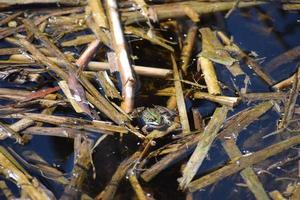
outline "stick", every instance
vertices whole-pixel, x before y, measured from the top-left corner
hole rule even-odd
[[[204,75],[204,77],[207,87],[209,94],[214,95],[222,94],[221,93],[221,89],[218,83],[218,82],[215,70],[212,62],[208,59],[200,56],[198,59],[199,64],[200,62],[201,69]]]
[[[234,1],[230,2],[207,2],[187,1],[183,1],[185,2],[171,3],[167,3],[159,5],[152,5],[151,8],[156,15],[158,20],[164,20],[182,17],[186,15],[186,13],[184,9],[185,6],[191,7],[196,12],[200,15],[206,14],[218,11],[222,11],[229,10],[233,7],[235,3]],[[142,22],[148,20],[138,11],[134,11],[136,12],[123,12],[122,14],[122,18],[125,23],[125,24],[129,24],[137,22]],[[263,1],[257,1],[253,2],[240,2],[238,6],[240,8],[245,7],[249,7],[262,4],[263,4],[267,3]]]
[[[217,31],[218,36],[219,36],[225,45],[232,46],[236,49],[239,55],[240,59],[243,59],[247,65],[247,66],[251,66],[251,67],[256,74],[264,81],[270,86],[274,84],[274,82],[270,76],[266,73],[264,71],[262,67],[255,61],[251,58],[243,51],[239,48],[239,46],[233,43],[232,42],[223,32],[219,31]],[[241,1],[240,4],[242,3]]]
[[[209,150],[226,117],[228,111],[227,107],[223,106],[222,108],[217,108],[214,113],[206,128],[204,129],[203,136],[200,141],[199,141],[195,150],[186,165],[183,171],[182,176],[178,181],[179,181],[179,186],[181,189],[185,189],[196,174],[203,161]]]
[[[181,58],[180,56],[181,61],[181,65],[180,67],[186,76],[187,72],[187,70],[189,66],[189,62],[194,45],[197,34],[197,27],[195,26],[191,26],[188,31],[187,34],[186,38],[184,42],[184,45],[181,52]]]
[[[94,102],[95,100],[99,102],[100,104],[98,104],[94,105],[108,117],[112,120],[118,124],[124,124],[127,119],[127,118],[116,110],[99,92],[85,76],[81,73],[79,79],[82,85],[86,88],[88,92],[86,93],[88,100],[91,101],[91,97],[88,93],[90,93],[94,96],[93,101]],[[43,42],[49,50],[50,50],[63,62],[64,66],[68,69],[70,73],[75,73],[76,69],[76,68],[60,50],[42,33],[38,30],[36,26],[29,21],[24,19],[24,23],[34,32],[35,36]],[[69,76],[64,72],[62,73],[64,74],[60,74],[62,79],[66,80],[67,81]],[[57,69],[55,70],[60,73],[61,73],[62,70],[57,71]],[[35,59],[39,60],[39,57]],[[35,48],[32,44],[31,46]],[[101,106],[97,106],[100,105],[101,104]]]
[[[89,168],[91,164],[91,150],[93,145],[93,141],[89,139],[83,139],[82,135],[77,135],[77,136],[74,141],[74,165],[70,182],[65,188],[64,192],[60,200],[62,200],[77,199],[79,195],[81,197],[80,192],[83,182],[87,175],[87,171]]]
[[[46,191],[45,189],[41,187],[43,185],[35,178],[30,176],[29,174],[25,173],[18,168],[12,160],[10,160],[11,156],[12,155],[6,155],[9,153],[4,149],[2,148],[0,152],[0,158],[1,162],[0,165],[1,167],[0,172],[7,177],[11,178],[12,180],[16,182],[21,189],[25,194],[27,196],[31,199],[34,200],[49,200],[53,198],[54,197],[52,193],[50,191]]]
[[[286,104],[285,105],[285,109],[283,117],[278,126],[279,129],[287,127],[289,122],[292,118],[294,114],[295,108],[295,106],[299,92],[300,88],[300,80],[299,82],[300,76],[300,67],[299,67],[295,76],[294,77],[293,86],[290,91],[288,100]]]
[[[135,192],[136,195],[138,200],[148,200],[148,199],[145,194],[145,193],[142,188],[139,182],[138,181],[138,180],[135,173],[133,172],[129,172],[129,180],[132,187]]]
[[[101,42],[97,39],[96,39],[92,41],[81,55],[76,62],[76,65],[80,68],[77,70],[77,74],[78,74],[83,70],[84,70],[96,52]]]
[[[195,133],[193,133],[193,137],[190,140],[186,141],[178,147],[177,146],[176,151],[175,151],[167,155],[157,162],[152,166],[144,172],[141,175],[144,181],[148,182],[150,181],[162,171],[180,161],[187,157],[195,148],[198,142],[198,141],[202,139],[203,134],[199,134],[199,131]]]
[[[97,0],[88,0],[88,4],[91,9],[92,15],[94,20],[99,27],[104,28],[108,28],[108,25],[106,17],[101,1]]]
[[[173,72],[172,70],[168,69],[158,68],[154,67],[142,66],[132,65],[134,70],[138,75],[150,77],[159,78],[166,78],[172,76]],[[109,70],[109,63],[106,62],[102,62],[90,61],[87,66],[87,70],[96,71],[102,71]],[[18,62],[22,61],[28,63],[32,63],[32,62],[29,58],[24,55],[20,54],[15,54],[17,55],[12,55],[10,58],[11,62]],[[46,57],[55,63],[62,66],[62,62],[58,59],[54,57]]]
[[[123,179],[127,172],[130,168],[135,162],[139,157],[141,152],[139,151],[135,153],[128,158],[123,161],[119,166],[112,177],[110,181],[103,191],[96,196],[95,199],[96,200],[113,200],[117,189],[122,179]]]
[[[7,200],[12,200],[16,199],[16,198],[8,187],[6,183],[4,182],[6,181],[0,181],[0,189]]]
[[[202,92],[196,92],[192,94],[192,98],[197,99],[204,99],[212,101],[218,103],[222,105],[227,105],[225,106],[233,107],[237,105],[239,103],[240,99],[239,97],[234,97],[222,96],[218,96],[212,95],[208,93]]]
[[[296,74],[293,74],[292,76],[286,79],[279,82],[272,87],[277,90],[281,90],[287,87],[288,87],[293,84]]]
[[[224,178],[234,174],[245,168],[258,163],[285,150],[290,148],[291,147],[300,143],[300,136],[296,136],[290,138],[286,140],[270,146],[254,153],[250,155],[244,156],[238,158],[233,162],[232,162],[225,166],[206,175],[192,182],[188,185],[188,191],[193,192],[209,185]]]
[[[282,92],[267,92],[265,93],[251,93],[241,94],[241,97],[243,101],[258,101],[275,100],[280,100],[286,97],[286,93]]]
[[[116,56],[119,73],[120,73],[122,82],[122,93],[124,100],[121,105],[122,109],[127,113],[131,112],[134,106],[135,84],[135,80],[133,71],[129,60],[129,56],[126,50],[126,45],[123,32],[121,23],[119,17],[117,3],[115,0],[105,0],[107,8],[108,15],[108,19],[111,32],[112,46],[114,50]]]
[[[78,5],[82,4],[81,0],[76,1],[70,0],[0,0],[0,4],[9,5],[16,5],[33,4],[47,4],[51,3],[65,5]]]
[[[231,57],[231,56],[225,49],[217,37],[215,32],[214,32],[209,28],[202,28],[198,31],[200,31],[202,38],[202,50],[200,54],[198,56],[204,57],[208,59],[213,62],[221,64],[226,66],[226,67],[234,77],[239,76],[244,74],[243,70],[241,68],[237,62],[236,63],[237,60]]]
[[[186,133],[190,132],[189,120],[188,119],[186,107],[185,103],[185,99],[183,95],[183,91],[182,86],[180,81],[176,81],[181,79],[177,66],[175,59],[173,54],[172,53],[171,57],[173,68],[174,83],[176,96],[176,100],[179,113],[180,121],[182,126],[183,134],[188,134]]]
[[[272,108],[273,104],[271,101],[267,101],[260,104],[251,109],[246,109],[240,112],[233,116],[224,124],[223,129],[219,134],[218,137],[221,141],[228,139],[236,139],[241,131],[250,124],[257,119],[271,108]],[[239,126],[236,125],[239,124]]]

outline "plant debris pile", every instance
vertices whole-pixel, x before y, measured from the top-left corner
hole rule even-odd
[[[300,199],[299,174],[299,117],[300,113],[298,97],[300,86],[300,67],[293,62],[299,58],[299,46],[290,49],[264,64],[258,54],[250,49],[243,49],[222,24],[237,11],[250,18],[252,8],[269,31],[278,35],[267,12],[260,8],[275,2],[234,0],[218,1],[158,1],[132,0],[128,1],[104,0],[22,0],[1,0],[0,5],[0,102],[0,172],[2,176],[0,182],[1,198],[12,199],[95,199],[99,200],[126,199],[148,200],[153,199],[197,199],[198,192],[232,175],[240,175],[239,182],[257,199]],[[72,166],[70,170],[56,165],[31,147],[39,143],[35,138],[60,138],[63,144],[59,151],[50,145],[55,154],[65,155],[72,143]],[[264,174],[269,174],[290,165],[292,169],[275,176],[283,181],[276,187],[268,187]],[[275,4],[283,14],[300,11],[300,3],[296,1],[282,1]],[[294,72],[286,77],[284,73],[277,82],[269,72],[286,65]],[[96,155],[118,148],[122,149],[113,157]],[[258,126],[260,130],[244,137],[247,126]],[[210,151],[216,147],[224,160],[219,162],[220,158],[210,157]],[[170,180],[162,178],[166,172],[173,175]],[[272,122],[267,120],[270,114],[275,115]],[[170,185],[171,191],[159,185]],[[244,151],[247,146],[254,151]],[[209,190],[214,192],[217,185]],[[260,124],[268,123],[263,128]],[[97,188],[87,183],[96,184]],[[208,162],[213,164],[206,168]]]

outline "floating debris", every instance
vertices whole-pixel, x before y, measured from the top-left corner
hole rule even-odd
[[[0,174],[4,176],[0,182],[1,198],[12,199],[95,199],[99,200],[130,199],[148,200],[157,199],[204,199],[206,187],[235,174],[240,174],[242,179],[227,179],[239,189],[231,189],[237,194],[233,197],[226,192],[227,198],[244,198],[243,190],[251,192],[255,199],[299,199],[299,150],[295,147],[300,144],[300,111],[298,97],[300,86],[300,70],[297,61],[299,57],[299,44],[292,42],[290,28],[297,35],[299,28],[288,20],[298,18],[299,3],[295,1],[282,1],[275,4],[271,1],[249,1],[235,0],[229,1],[127,0],[43,0],[0,0],[0,123]],[[269,52],[260,51],[260,44],[248,36],[259,31],[275,36],[275,45],[271,37],[264,41],[264,48],[273,48],[280,44],[283,49],[270,57]],[[287,25],[276,27],[269,7],[281,13]],[[210,199],[220,199],[219,184],[209,190]],[[263,178],[272,173],[272,186]],[[274,76],[274,72],[280,69],[285,73]],[[234,23],[235,27],[229,27],[226,23]],[[238,30],[240,35],[236,36],[233,30]],[[246,28],[242,26],[245,22],[250,24]],[[224,190],[220,196],[226,199]],[[274,170],[281,170],[278,176]],[[279,68],[285,65],[286,71]],[[258,34],[263,38],[267,34]],[[285,41],[286,34],[290,40]],[[240,20],[237,26],[236,19]]]

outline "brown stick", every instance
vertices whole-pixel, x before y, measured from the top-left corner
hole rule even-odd
[[[196,26],[193,26],[188,30],[186,38],[184,42],[184,45],[182,49],[181,56],[181,68],[185,75],[186,73],[187,75],[187,70],[189,66],[189,62],[193,48],[197,34],[197,30],[198,30]]]
[[[251,58],[243,51],[238,47],[238,45],[232,43],[231,41],[223,32],[219,31],[218,30],[217,34],[226,45],[233,46],[238,52],[240,59],[244,59],[245,63],[252,68],[255,73],[264,81],[270,86],[274,84],[274,82],[270,76],[266,73],[264,71],[262,67],[256,62]]]
[[[173,72],[172,70],[168,69],[152,67],[132,65],[134,70],[138,75],[150,77],[161,78],[166,78],[172,76]],[[96,71],[102,71],[109,70],[109,63],[105,62],[102,62],[90,61],[87,66],[87,70]],[[21,61],[27,63],[33,63],[31,59],[21,54],[11,55],[10,60],[12,62],[16,62],[20,63]],[[46,57],[55,63],[59,65],[63,65],[61,61],[55,57]]]
[[[279,129],[287,127],[289,122],[292,118],[294,114],[295,108],[295,106],[299,92],[300,86],[300,67],[299,67],[295,76],[294,77],[293,86],[290,91],[288,100],[285,106],[284,114],[281,121],[278,126]]]
[[[279,82],[273,86],[274,89],[281,90],[287,87],[288,87],[293,84],[296,74],[293,74],[293,75],[286,79]]]
[[[228,108],[224,106],[221,108],[217,108],[214,113],[212,118],[206,128],[204,129],[203,136],[200,141],[199,141],[195,150],[186,165],[183,171],[182,176],[179,180],[179,187],[184,190],[196,174],[199,168],[203,162],[206,156],[222,125],[227,115],[228,109]]]
[[[82,85],[86,88],[87,91],[87,97],[90,102],[90,96],[88,93],[90,93],[94,96],[93,100],[99,101],[99,102],[102,106],[99,107],[95,105],[96,107],[112,120],[118,124],[123,124],[127,120],[126,116],[125,116],[117,111],[99,92],[85,76],[81,73],[79,78],[78,79]],[[70,73],[75,73],[76,69],[76,68],[60,50],[42,33],[38,30],[36,26],[29,21],[28,20],[23,20],[27,27],[28,27],[34,32],[35,36],[36,37],[42,41],[51,52],[57,56],[63,63]],[[68,80],[68,75],[64,75],[67,77],[63,77],[64,80]]]
[[[90,43],[83,53],[81,55],[76,62],[76,65],[80,68],[77,70],[77,74],[79,74],[82,70],[86,69],[85,68],[88,64],[92,58],[99,46],[101,42],[97,39],[94,40],[94,41]]]
[[[223,167],[204,176],[192,182],[188,185],[188,191],[193,192],[211,184],[224,178],[236,173],[245,168],[260,162],[287,149],[291,147],[300,143],[300,136],[295,136],[297,137],[292,137],[286,140],[270,146],[247,156],[243,156],[238,158],[233,162]]]
[[[139,157],[141,152],[137,151],[139,152],[137,152],[129,157],[130,158],[125,159],[119,166],[112,177],[110,182],[108,184],[104,190],[95,197],[95,200],[111,200],[113,199],[119,184],[126,174],[129,168],[137,161]]]
[[[169,3],[159,5],[155,5],[151,6],[151,8],[156,15],[159,20],[165,20],[171,18],[175,18],[182,17],[186,15],[186,12],[184,8],[186,6],[193,8],[193,10],[199,14],[199,15],[206,14],[218,11],[223,11],[231,9],[234,5],[236,1],[226,2],[207,2],[187,1],[183,1],[185,2]],[[125,22],[126,24],[130,24],[136,22],[146,21],[146,18],[138,11],[134,11],[136,12],[127,12],[122,13],[122,18]],[[256,1],[254,2],[240,2],[238,6],[239,8],[244,7],[248,7],[267,3],[263,1]]]
[[[179,113],[180,121],[182,126],[183,134],[186,134],[190,132],[189,120],[188,119],[186,107],[185,102],[185,98],[183,94],[183,89],[180,81],[177,81],[181,79],[180,74],[178,70],[176,62],[173,54],[172,53],[171,58],[173,67],[173,71],[175,91],[176,97],[177,106]]]
[[[134,106],[135,84],[135,80],[133,71],[129,60],[129,56],[126,50],[126,45],[123,32],[121,23],[119,17],[117,3],[115,0],[105,0],[107,8],[109,25],[110,25],[112,44],[117,60],[118,70],[121,76],[122,84],[123,88],[122,93],[124,100],[121,105],[122,109],[127,113],[131,112],[133,110]]]

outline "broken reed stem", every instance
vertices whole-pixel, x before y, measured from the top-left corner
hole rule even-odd
[[[24,13],[23,11],[18,11],[20,12],[17,12],[6,17],[0,21],[0,26],[4,25],[13,20]]]
[[[13,200],[17,198],[13,195],[13,194],[10,189],[5,182],[6,181],[0,181],[0,189],[3,194],[7,200]]]
[[[47,136],[51,136],[69,138],[73,138],[73,139],[79,135],[83,135],[87,136],[90,134],[85,131],[79,130],[78,130],[74,128],[60,127],[40,127],[35,126],[27,128],[26,129],[22,131],[22,134],[38,135]]]
[[[231,160],[237,157],[243,156],[238,147],[235,143],[238,137],[239,133],[270,109],[271,109],[273,105],[271,101],[269,101],[260,104],[250,109],[246,109],[238,113],[228,120],[224,126],[222,131],[220,132],[218,136],[222,142],[223,147],[229,156]],[[269,199],[263,187],[255,173],[251,167],[248,167],[241,171],[241,175],[245,181],[251,191],[257,199],[265,199],[265,200]]]
[[[228,109],[228,108],[224,106],[216,109],[213,115],[206,128],[204,129],[203,136],[199,142],[198,142],[197,146],[189,160],[186,165],[183,171],[182,176],[178,181],[179,181],[179,186],[181,189],[185,189],[196,174],[198,170],[205,158],[223,123],[224,122],[227,115]]]
[[[244,169],[240,172],[240,173],[243,178],[249,189],[254,195],[257,198],[255,199],[264,200],[269,200],[269,198],[265,190],[264,189],[262,184],[252,168],[253,167],[248,167]],[[235,158],[243,156],[243,155],[236,144],[235,143],[235,139],[232,139],[228,140],[224,140],[222,143],[222,145],[226,152],[229,156],[232,161]]]
[[[99,27],[100,28],[108,28],[108,25],[106,16],[104,12],[103,5],[102,7],[102,2],[98,0],[88,0],[88,4],[91,10],[93,18],[95,22]]]
[[[98,38],[93,34],[89,34],[91,35],[82,35],[78,36],[74,39],[69,40],[61,42],[60,45],[61,47],[65,47],[78,46],[83,45],[89,43],[93,41]]]
[[[51,13],[47,15],[43,16],[39,18],[35,21],[35,25],[38,25],[42,23],[48,19],[49,18],[55,16],[63,15],[73,13],[83,12],[83,8],[81,7],[76,7],[74,8],[66,9],[66,8],[63,10],[62,11],[60,10],[56,12]],[[8,30],[1,33],[0,38],[1,39],[5,38],[11,35],[19,32],[24,31],[25,27],[24,28],[24,24],[21,25],[15,28],[9,29]]]
[[[198,28],[195,26],[191,26],[187,33],[187,34],[182,50],[180,59],[181,63],[181,69],[184,73],[185,75],[187,74],[187,70],[189,66],[189,62],[194,45],[196,39]]]
[[[135,192],[136,195],[138,200],[149,200],[145,194],[137,178],[135,173],[133,172],[129,172],[129,180],[132,187]]]
[[[277,190],[276,190],[269,192],[269,196],[273,199],[271,200],[285,200],[287,199],[283,197],[281,193]]]
[[[112,177],[110,181],[102,192],[98,194],[95,198],[95,200],[113,200],[116,192],[120,183],[123,179],[132,165],[139,159],[141,153],[142,152],[138,151],[132,155],[128,158],[123,161],[119,166]]]
[[[234,97],[222,96],[218,96],[212,95],[208,93],[202,92],[196,92],[192,94],[192,98],[197,99],[204,99],[218,103],[222,105],[227,105],[225,106],[233,107],[237,105],[239,103],[240,99],[239,97]]]
[[[132,65],[132,66],[134,70],[138,75],[150,77],[159,78],[166,78],[172,76],[173,72],[172,70],[168,69],[159,68],[153,67],[142,66]],[[87,66],[87,70],[94,71],[101,71],[110,70],[109,63],[106,62],[102,62],[90,61]],[[11,56],[9,61],[14,62],[16,62],[33,63],[32,60],[24,55],[20,54],[16,54]],[[54,57],[46,57],[53,62],[58,65],[63,65],[61,61],[58,58]]]
[[[76,62],[76,65],[80,68],[77,70],[77,74],[78,74],[85,69],[88,64],[96,52],[98,48],[101,43],[101,41],[97,39],[95,39],[95,40],[91,42],[85,50],[80,56]]]
[[[283,4],[282,7],[283,10],[294,11],[300,10],[300,4],[298,3],[293,3],[295,4],[291,3],[285,3],[287,4]]]
[[[11,129],[17,132],[21,132],[20,131],[25,129],[30,126],[31,126],[36,123],[35,122],[35,121],[29,118],[22,118],[22,119],[9,126]],[[50,108],[46,108],[40,113],[43,114],[50,114],[54,111],[56,107],[52,107]],[[40,123],[40,126],[42,126],[42,123]]]
[[[71,128],[77,128],[84,129],[88,130],[88,129],[100,132],[102,131],[104,132],[108,131],[109,132],[116,132],[121,133],[123,134],[129,132],[126,128],[122,126],[118,126],[109,124],[104,121],[100,121],[96,120],[90,121],[78,118],[69,117],[65,117],[52,115],[35,113],[22,113],[20,114],[15,114],[9,115],[9,117],[14,118],[20,118],[24,119],[28,118],[35,121],[52,124],[55,125],[68,126]]]
[[[121,105],[122,109],[127,113],[131,112],[134,108],[135,88],[135,79],[131,64],[130,65],[129,56],[126,49],[126,45],[123,31],[118,12],[118,8],[116,0],[105,0],[106,5],[107,7],[108,19],[111,33],[112,45],[116,58],[119,72],[121,77],[122,83],[122,95],[124,99]]]
[[[7,138],[11,138],[15,140],[16,142],[20,144],[24,144],[25,141],[23,137],[17,132],[16,132],[9,127],[10,126],[1,122],[0,123],[0,140],[3,140]]]
[[[189,7],[193,9],[194,11],[200,15],[220,11],[224,11],[229,10],[234,6],[235,2],[236,1],[230,2],[206,2],[188,1],[184,1],[186,2],[164,3],[166,4],[156,5],[152,5],[151,8],[152,12],[156,14],[158,20],[164,20],[176,18],[186,16],[186,12],[185,7]],[[140,22],[145,21],[147,20],[140,11],[133,11],[135,12],[129,11],[131,12],[123,12],[122,15],[122,20],[123,20],[125,24],[137,23]],[[249,7],[253,6],[267,3],[268,2],[260,1],[257,1],[253,2],[240,2],[238,6],[240,8],[245,7]]]
[[[231,56],[228,52],[224,50],[224,47],[219,40],[216,35],[216,33],[209,28],[202,28],[198,31],[200,31],[202,39],[202,50],[198,56],[198,57],[202,57],[206,58],[215,63],[221,64],[225,66],[234,77],[245,74],[241,68],[237,62],[236,63],[237,60],[231,57]]]
[[[231,41],[226,34],[220,31],[216,31],[218,35],[225,45],[229,46],[233,46],[239,55],[238,55],[241,60],[244,60],[245,63],[252,68],[255,73],[264,81],[269,85],[271,86],[275,83],[274,82],[271,77],[267,74],[259,64],[251,58],[236,44]]]
[[[264,93],[251,93],[241,94],[241,99],[244,101],[250,101],[248,102],[254,101],[258,101],[275,100],[281,100],[288,95],[284,92],[266,92]]]
[[[192,151],[196,146],[199,140],[201,140],[203,136],[203,134],[198,131],[194,133],[192,134],[194,134],[192,138],[188,141],[181,145],[173,152],[165,156],[160,160],[153,165],[148,169],[141,174],[142,179],[147,182],[149,182],[150,181],[162,171],[187,157]]]
[[[293,83],[295,79],[296,74],[293,74],[292,76],[275,84],[273,87],[273,88],[277,90],[281,90],[286,88],[293,84]]]
[[[209,94],[213,95],[217,95],[221,94],[221,89],[218,83],[217,77],[216,74],[213,63],[208,59],[200,56],[198,59],[198,61],[200,64],[201,69],[204,76],[204,77],[207,87]]]
[[[246,127],[254,121],[256,120],[262,115],[270,109],[273,105],[272,101],[269,101],[261,103],[260,104],[250,109],[246,109],[240,112],[233,116],[224,124],[223,129],[218,135],[218,138],[223,141],[223,140],[230,139],[234,139],[238,138],[240,132]]]
[[[0,3],[0,4],[11,5],[17,5],[34,4],[47,4],[51,3],[65,5],[74,6],[82,4],[82,0],[72,1],[74,0],[1,0]]]
[[[264,68],[269,71],[267,72],[272,72],[276,70],[278,67],[288,63],[291,63],[292,61],[298,59],[300,55],[300,47],[299,45],[286,51],[281,54],[280,54],[264,65]]]
[[[234,174],[247,167],[251,166],[260,162],[283,151],[288,149],[291,147],[300,143],[300,136],[295,136],[283,141],[265,148],[250,155],[245,155],[232,160],[234,160],[234,161],[225,166],[206,175],[192,182],[188,185],[188,189],[190,192],[194,192],[200,189],[218,181],[224,178]]]
[[[23,38],[20,38],[19,41],[22,46],[33,55],[30,55],[37,61],[44,64],[45,66],[51,70],[56,74],[62,79],[66,80],[68,79],[68,75],[59,67],[53,62],[49,59],[43,54],[33,45],[30,42]]]
[[[43,189],[42,189],[41,185],[36,178],[29,176],[29,174],[26,174],[17,167],[14,162],[12,162],[6,154],[9,152],[5,151],[5,153],[1,148],[0,154],[0,158],[1,162],[0,165],[1,166],[0,173],[7,177],[11,178],[11,179],[17,183],[17,184],[25,194],[26,197],[27,195],[30,199],[35,200],[50,200],[52,195],[50,197],[47,192]],[[50,191],[46,191],[49,192],[50,194]]]
[[[192,108],[193,120],[195,129],[200,131],[204,131],[205,126],[204,121],[198,109],[196,108]]]
[[[94,142],[92,140],[88,139],[83,139],[82,135],[77,135],[77,136],[74,141],[74,166],[72,170],[72,174],[70,182],[65,188],[64,192],[61,198],[60,197],[61,200],[78,199],[78,196],[81,196],[81,189],[83,182],[87,176],[87,172],[91,164],[91,150],[93,146]]]
[[[186,107],[185,102],[185,98],[184,98],[182,86],[180,81],[176,81],[181,79],[177,66],[174,55],[172,54],[171,53],[171,58],[173,67],[173,71],[175,91],[176,97],[177,106],[179,113],[180,120],[182,127],[183,134],[186,134],[190,132],[189,120],[188,119]]]
[[[299,66],[296,74],[295,74],[293,82],[293,87],[290,89],[289,96],[287,103],[285,105],[285,109],[283,117],[278,126],[278,129],[286,128],[287,127],[289,122],[292,118],[294,114],[295,108],[295,106],[299,92],[300,88],[300,68]]]
[[[93,104],[97,107],[97,108],[113,121],[118,124],[124,124],[127,120],[126,116],[125,116],[116,110],[110,103],[107,99],[103,97],[100,93],[93,85],[84,75],[85,74],[80,73],[78,79],[78,80],[85,88],[87,90],[86,95],[88,100],[90,101],[91,97],[89,93],[93,95],[94,98],[91,100],[94,102],[96,101],[100,103]],[[77,69],[59,49],[42,33],[41,33],[35,25],[28,20],[23,20],[24,24],[32,31],[37,39],[41,40],[46,47],[55,55],[60,59],[63,64],[64,68],[65,66],[70,73],[75,73],[76,69]],[[69,76],[64,71],[64,74],[61,74],[61,78],[64,80],[68,81]],[[49,60],[43,54],[44,59],[40,61],[49,61]],[[30,47],[35,48],[35,52],[36,54],[38,50],[33,45]],[[50,66],[48,62],[44,63],[49,67]],[[53,64],[51,61],[51,67],[53,68]],[[57,72],[61,73],[61,69]],[[56,65],[56,72],[58,67]],[[39,58],[35,59],[39,60]],[[97,106],[100,105],[101,103],[101,106]]]

